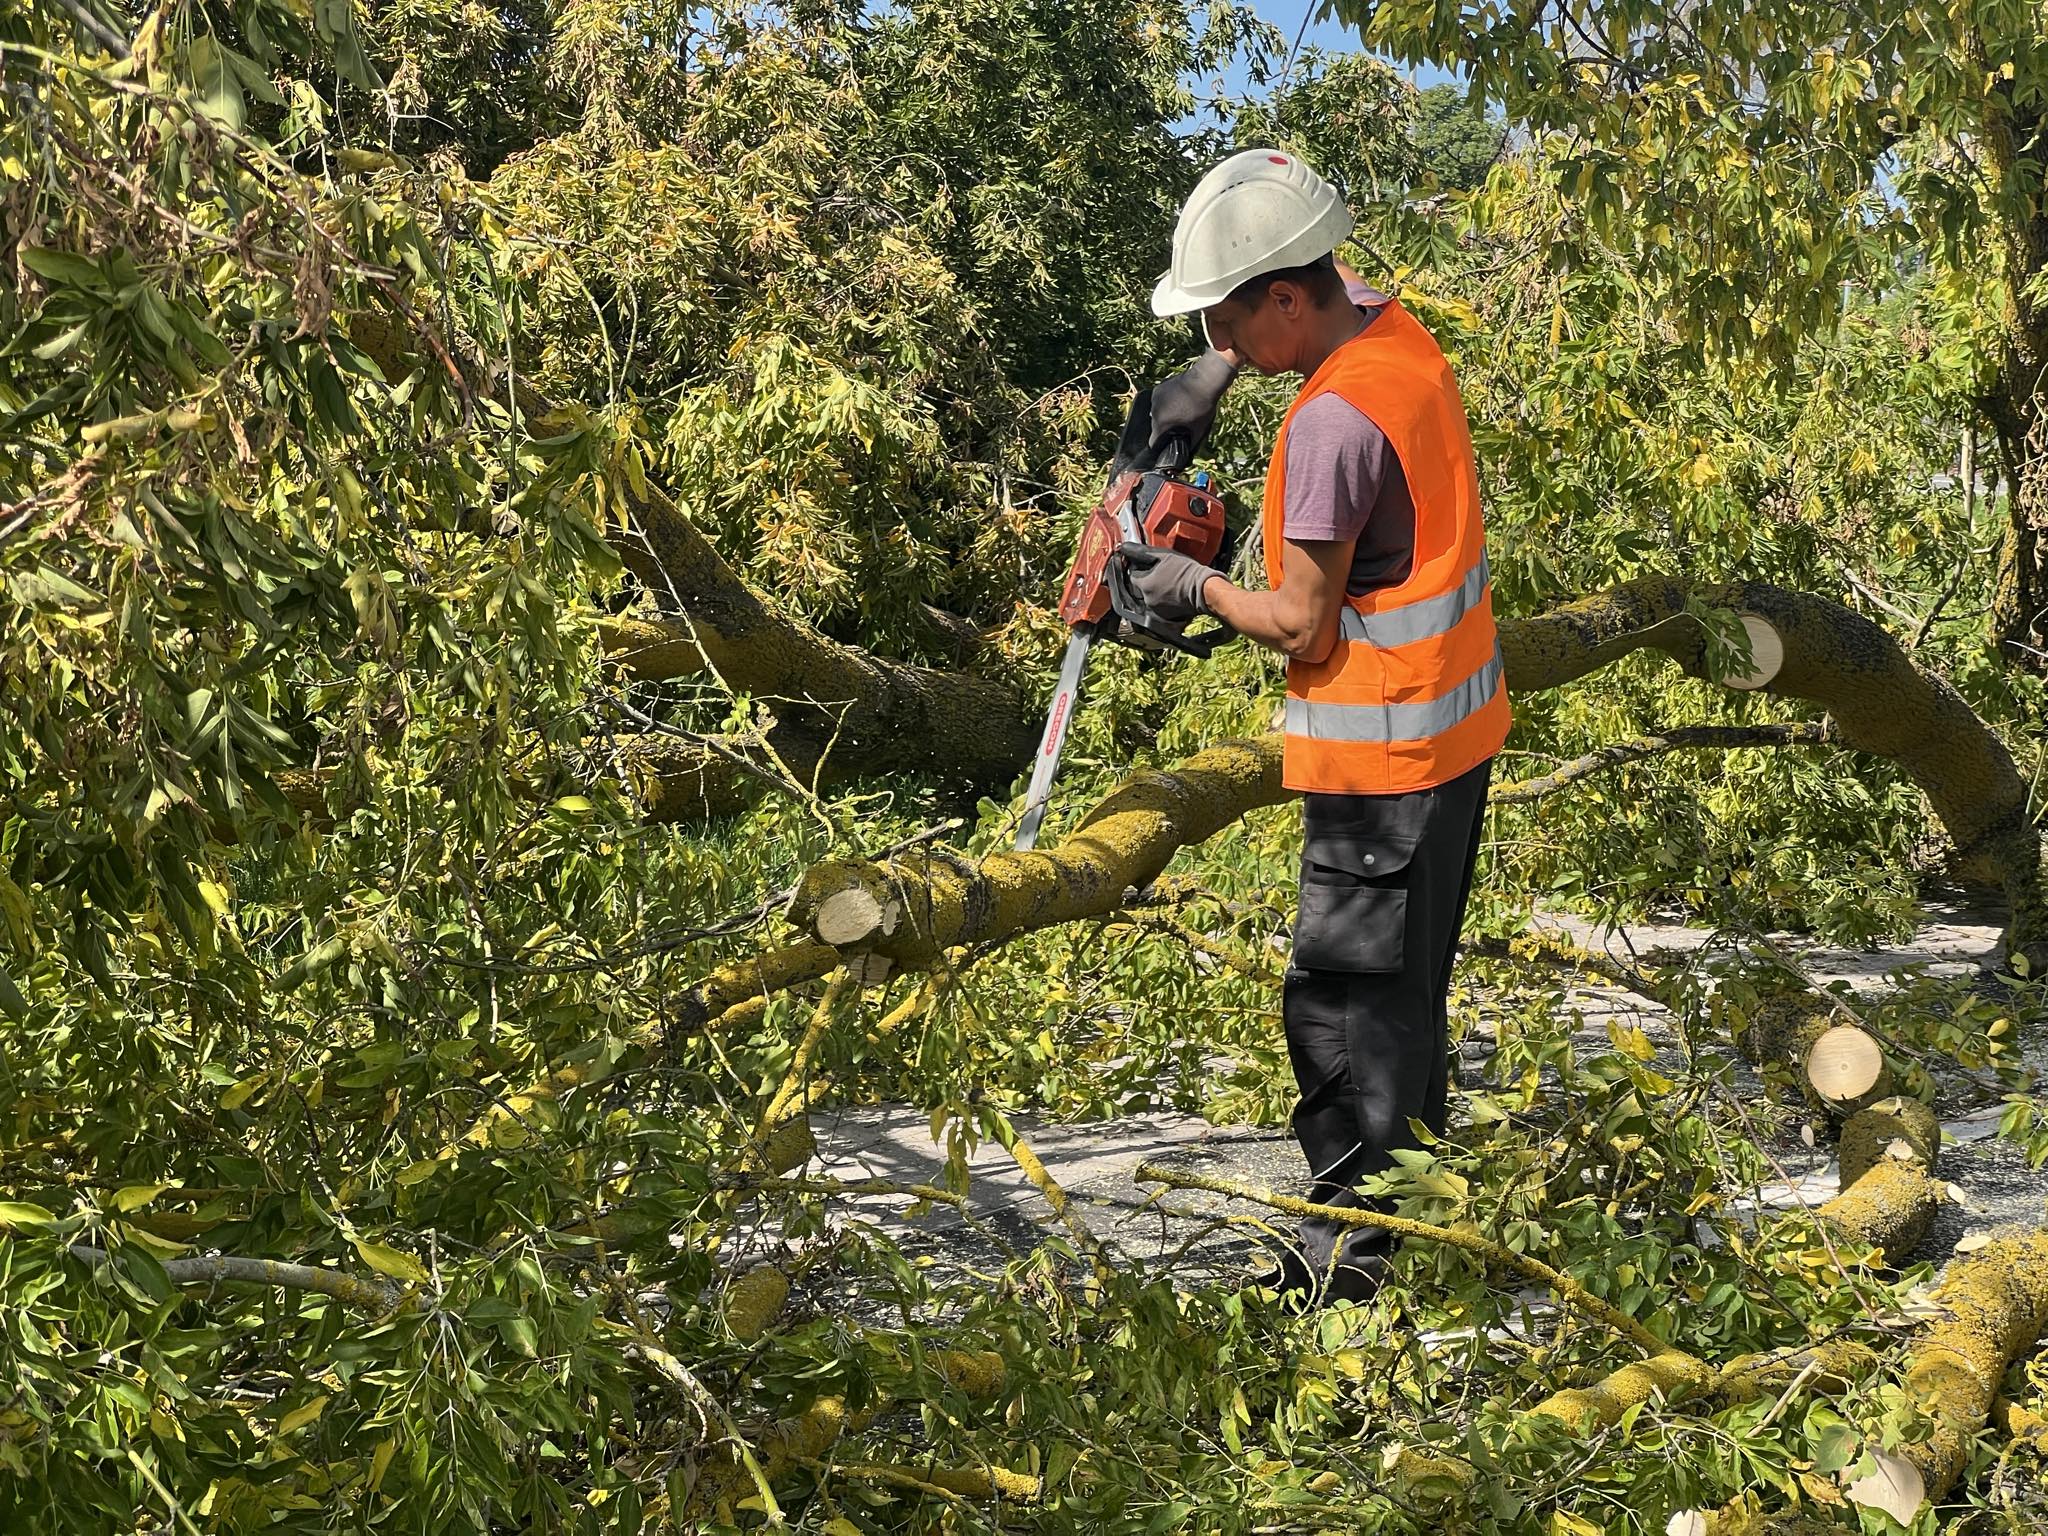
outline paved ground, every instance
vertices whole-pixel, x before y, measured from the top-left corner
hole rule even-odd
[[[1211,1126],[1195,1116],[1159,1114],[1084,1125],[1017,1124],[1094,1232],[1139,1261],[1165,1259],[1192,1272],[1242,1270],[1253,1258],[1241,1229],[1217,1229],[1207,1220],[1135,1210],[1144,1193],[1131,1176],[1141,1161],[1156,1160],[1292,1192],[1301,1173],[1298,1152],[1284,1131]],[[1061,1229],[1046,1200],[999,1145],[983,1144],[970,1159],[971,1193],[966,1214],[935,1206],[913,1221],[902,1198],[881,1195],[848,1203],[846,1219],[877,1222],[913,1252],[979,1268]],[[1960,1189],[1963,1199],[1946,1207],[1918,1257],[1938,1261],[1967,1233],[2009,1223],[2043,1221],[2048,1171],[2029,1170],[2017,1149],[1994,1136],[2000,1105],[1985,1106],[1973,1084],[1944,1084],[1937,1105],[1953,1143],[1943,1153],[1943,1175]],[[1780,941],[1821,983],[1842,979],[1860,994],[1877,994],[1903,969],[1944,977],[1973,975],[1997,953],[1998,928],[1992,919],[1959,909],[1933,908],[1911,945],[1866,953]],[[938,1183],[946,1162],[946,1148],[934,1144],[928,1117],[915,1109],[884,1106],[847,1112],[818,1125],[820,1152],[813,1174]],[[1607,1050],[1609,1021],[1635,1024],[1676,1061],[1668,1015],[1657,1003],[1619,988],[1583,986],[1568,993],[1566,1006],[1580,1017],[1575,1032],[1592,1048]],[[1757,1192],[1762,1204],[1819,1203],[1838,1188],[1826,1143],[1809,1150],[1790,1129],[1772,1148],[1789,1179]],[[1714,937],[1702,930],[1653,925],[1602,931],[1559,918],[1554,925],[1588,948],[1631,960],[1654,952],[1695,951]],[[1492,1046],[1482,1005],[1482,1022],[1464,1048],[1466,1069],[1482,1073]],[[1174,1196],[1171,1203],[1185,1211],[1218,1211],[1225,1203],[1205,1196]],[[1738,1092],[1762,1096],[1755,1073],[1737,1063]],[[2028,1047],[2033,1065],[2048,1073],[2048,1040]]]

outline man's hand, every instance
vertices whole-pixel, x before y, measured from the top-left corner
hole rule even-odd
[[[1151,443],[1155,448],[1174,434],[1186,438],[1190,459],[1200,450],[1209,435],[1220,400],[1239,371],[1235,357],[1211,347],[1191,364],[1157,384],[1152,391]]]
[[[1161,549],[1134,542],[1121,543],[1113,559],[1124,563],[1126,588],[1153,618],[1181,626],[1207,610],[1203,597],[1204,585],[1217,573],[1209,567],[1177,551]]]

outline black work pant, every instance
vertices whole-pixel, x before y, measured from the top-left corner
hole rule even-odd
[[[1447,992],[1480,839],[1491,761],[1442,786],[1399,795],[1305,795],[1300,901],[1283,996],[1284,1029],[1301,1098],[1292,1123],[1311,1170],[1310,1200],[1348,1208],[1368,1206],[1352,1184],[1392,1166],[1391,1150],[1415,1145],[1410,1118],[1440,1134],[1445,1125],[1449,1069]],[[1384,1232],[1310,1218],[1300,1224],[1303,1256],[1315,1273],[1355,1290],[1381,1273],[1393,1244]],[[1333,1274],[1347,1266],[1366,1272],[1362,1277]]]

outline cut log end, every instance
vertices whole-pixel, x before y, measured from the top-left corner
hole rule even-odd
[[[819,902],[812,924],[814,933],[819,941],[839,948],[861,945],[883,935],[886,905],[873,891],[857,886],[832,892]]]
[[[1927,1498],[1926,1484],[1920,1469],[1906,1457],[1881,1450],[1872,1450],[1875,1468],[1867,1475],[1847,1483],[1843,1491],[1849,1501],[1861,1507],[1882,1510],[1903,1525],[1910,1526]]]
[[[1785,664],[1785,645],[1777,630],[1761,616],[1751,613],[1744,613],[1739,616],[1742,627],[1748,639],[1751,654],[1749,670],[1727,674],[1721,680],[1727,687],[1743,691],[1751,691],[1763,688],[1775,679]]]
[[[1814,1093],[1827,1106],[1839,1114],[1850,1114],[1892,1094],[1891,1073],[1879,1043],[1860,1027],[1844,1023],[1824,1030],[1805,1053],[1804,1072]]]

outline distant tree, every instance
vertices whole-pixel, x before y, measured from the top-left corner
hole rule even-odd
[[[1472,105],[1462,88],[1445,82],[1417,91],[1408,133],[1421,176],[1442,187],[1469,191],[1481,185],[1507,140],[1505,126]]]

